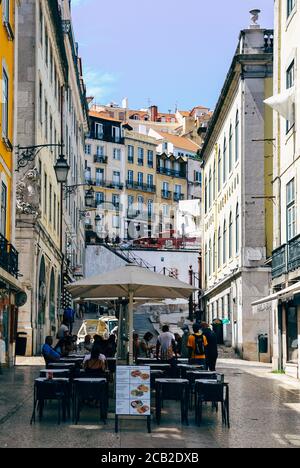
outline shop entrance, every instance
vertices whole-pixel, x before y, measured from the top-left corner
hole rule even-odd
[[[287,309],[287,358],[288,362],[293,363],[298,363],[298,316],[297,307],[289,306]]]

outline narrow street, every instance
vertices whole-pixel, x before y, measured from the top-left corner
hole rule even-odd
[[[29,425],[32,409],[33,381],[38,376],[41,366],[36,357],[23,362],[39,365],[17,367],[13,370],[5,370],[0,379],[0,447],[16,448],[21,447],[52,447],[143,448],[229,448],[250,447],[287,448],[300,447],[300,385],[297,381],[282,375],[271,374],[270,366],[240,361],[222,360],[219,364],[218,370],[224,372],[226,381],[230,383],[230,398],[231,430],[223,428],[219,416],[212,412],[210,406],[205,409],[202,427],[197,428],[194,423],[194,414],[190,412],[190,427],[180,425],[179,406],[175,403],[167,402],[163,411],[162,424],[158,427],[153,420],[153,431],[151,435],[146,434],[146,425],[141,421],[124,420],[121,424],[122,431],[119,435],[114,435],[114,420],[111,412],[107,426],[98,423],[98,410],[91,408],[84,409],[81,420],[78,426],[68,423],[56,426],[57,408],[55,402],[47,408],[44,420],[34,426]]]

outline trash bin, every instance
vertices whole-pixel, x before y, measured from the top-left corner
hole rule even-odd
[[[258,336],[258,342],[259,350],[259,354],[267,354],[268,352],[268,335],[265,334],[265,335],[262,334]]]
[[[24,356],[26,355],[27,339],[27,333],[23,332],[19,332],[21,333],[17,333],[16,346],[16,355],[19,356]]]

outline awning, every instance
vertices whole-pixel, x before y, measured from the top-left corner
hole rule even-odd
[[[260,300],[254,302],[250,305],[254,306],[262,304],[276,300],[280,300],[286,302],[293,299],[295,295],[300,294],[300,282],[297,282],[297,283],[292,286],[291,286],[271,295],[260,299]]]
[[[294,108],[295,100],[295,87],[293,87],[288,89],[277,95],[275,95],[265,100],[264,103],[280,114],[284,118],[290,122],[294,122],[295,118],[295,112]]]

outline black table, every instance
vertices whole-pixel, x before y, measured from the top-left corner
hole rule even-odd
[[[55,378],[64,378],[69,379],[70,377],[70,370],[68,369],[44,369],[40,370],[40,377],[43,378],[47,378],[48,373],[52,373],[54,379]]]
[[[31,419],[30,424],[35,423],[36,411],[38,406],[39,412],[39,419],[41,422],[43,415],[45,401],[51,400],[51,401],[55,400],[58,401],[58,425],[61,421],[61,411],[63,415],[63,421],[66,422],[66,412],[70,413],[70,397],[71,399],[70,380],[67,378],[55,378],[50,380],[45,378],[36,378],[34,385],[34,402],[33,411]]]
[[[161,411],[162,405],[164,400],[181,401],[181,422],[182,424],[186,423],[188,426],[188,412],[189,390],[189,381],[186,379],[156,379],[156,416],[157,424],[160,424],[161,418]]]

